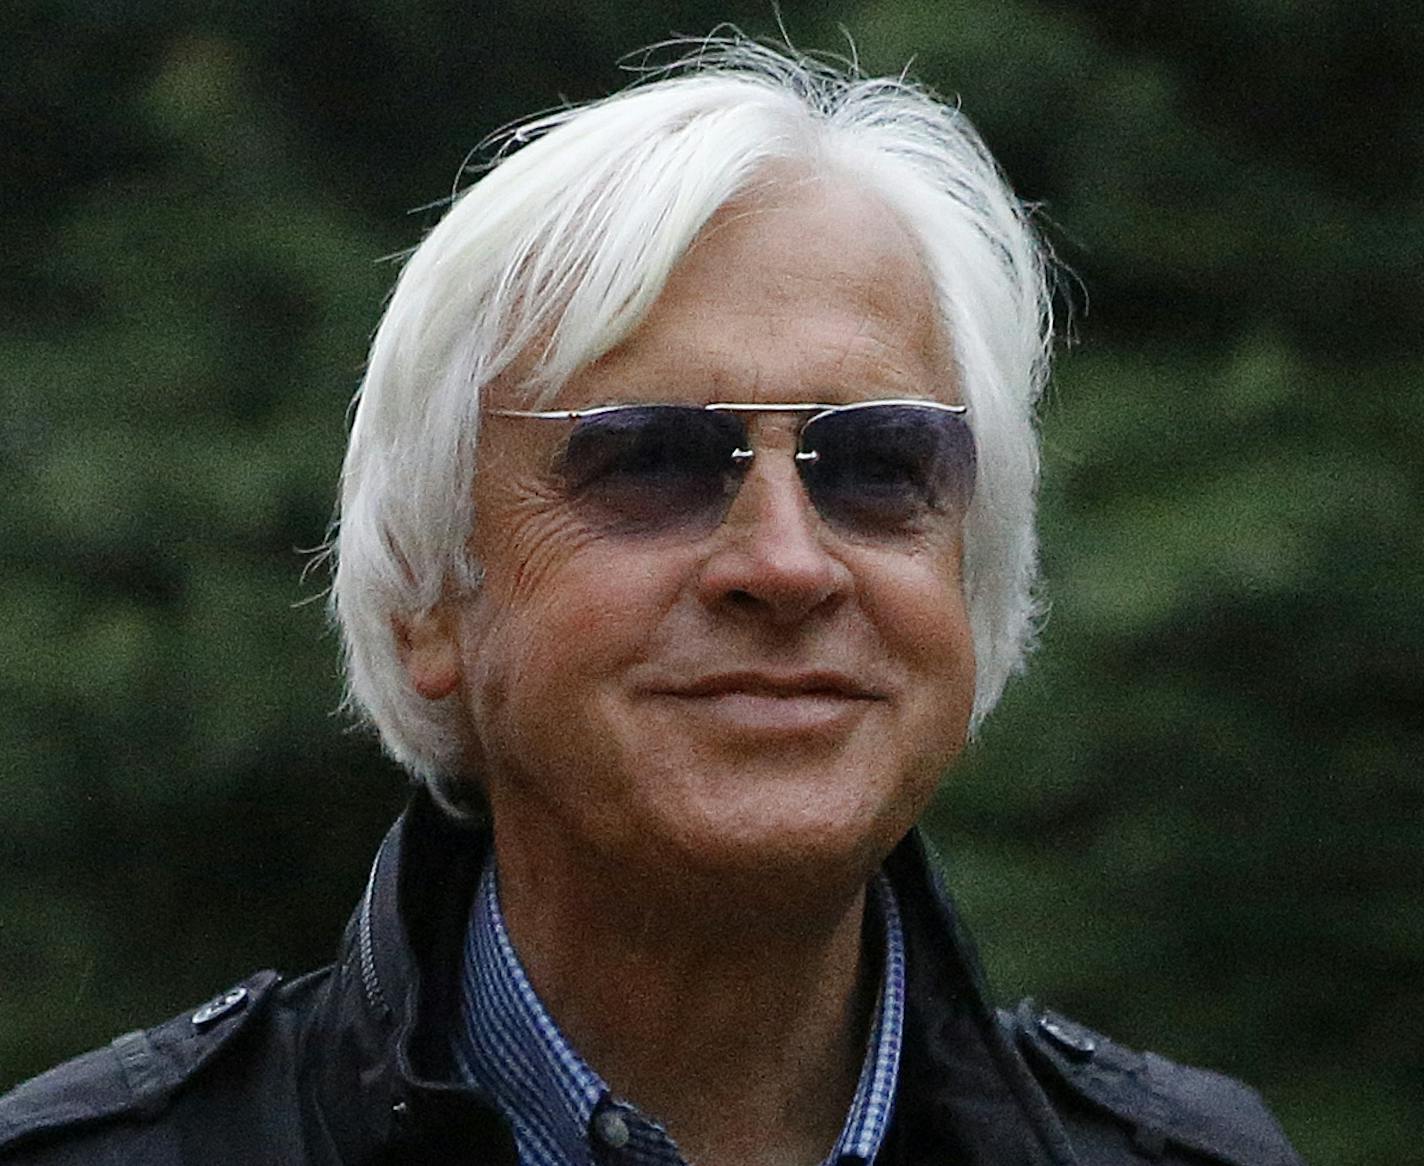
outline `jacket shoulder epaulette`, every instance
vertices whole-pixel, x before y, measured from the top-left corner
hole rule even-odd
[[[1301,1161],[1259,1095],[1245,1084],[1222,1074],[1180,1065],[1158,1055],[1133,1051],[1055,1012],[1040,1009],[1026,999],[1013,1012],[1001,1011],[1000,1020],[1050,1094],[1067,1095],[1120,1122],[1129,1134],[1134,1151],[1147,1160],[1160,1159],[1174,1146],[1227,1166],[1301,1166]],[[1064,1118],[1072,1134],[1071,1114]]]
[[[281,977],[273,971],[257,973],[200,1006],[155,1027],[126,1033],[106,1045],[59,1065],[0,1096],[0,1155],[20,1146],[71,1129],[97,1125],[123,1117],[145,1119],[161,1113],[178,1090],[224,1053],[258,1013]]]

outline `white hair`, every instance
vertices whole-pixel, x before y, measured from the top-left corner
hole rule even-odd
[[[468,552],[475,516],[472,485],[483,388],[500,375],[516,376],[533,400],[548,401],[573,373],[619,344],[647,313],[682,255],[717,210],[787,163],[812,174],[847,179],[883,200],[915,236],[933,280],[977,443],[977,482],[964,529],[964,589],[976,656],[974,726],[991,711],[1028,650],[1035,624],[1037,439],[1034,407],[1047,376],[1051,326],[1046,250],[973,127],[960,112],[903,78],[870,79],[743,40],[716,40],[676,67],[605,100],[543,116],[509,133],[504,154],[484,177],[461,194],[404,265],[376,335],[357,402],[342,479],[332,606],[344,639],[349,704],[377,728],[387,751],[449,804],[464,763],[458,696],[432,701],[417,694],[402,664],[395,621],[428,612],[443,598],[479,587],[480,569]]]

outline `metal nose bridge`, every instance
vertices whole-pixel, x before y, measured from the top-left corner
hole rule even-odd
[[[760,408],[764,412],[805,414],[793,422],[776,424],[773,428],[745,426],[741,439],[727,456],[725,507],[718,525],[729,524],[745,530],[751,525],[761,528],[773,510],[780,512],[783,506],[791,505],[814,524],[826,518],[807,471],[821,456],[815,451],[803,449],[806,423],[825,411],[815,406],[804,409],[784,406],[776,409]],[[755,497],[755,502],[748,495],[749,489]]]
[[[816,462],[820,456],[817,450],[804,450],[800,448],[803,434],[810,422],[827,413],[835,411],[840,407],[825,403],[757,403],[719,402],[704,406],[708,411],[744,414],[771,413],[803,414],[804,418],[796,429],[797,448],[793,456],[797,465],[806,465]],[[739,467],[744,468],[755,458],[756,453],[750,442],[750,433],[744,431],[748,442],[747,446],[739,446],[731,451],[730,457]]]
[[[730,455],[733,461],[741,464],[745,464],[755,457],[755,450],[751,448],[739,448],[733,450]],[[819,452],[814,450],[805,451],[799,450],[794,453],[794,460],[799,463],[812,463],[819,459]]]

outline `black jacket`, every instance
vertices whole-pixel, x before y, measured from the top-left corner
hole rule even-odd
[[[446,818],[418,794],[377,853],[365,893],[346,930],[336,965],[288,983],[271,971],[256,974],[204,1005],[150,1030],[133,1032],[23,1084],[0,1100],[0,1163],[44,1165],[142,1163],[149,1166],[428,1164],[514,1164],[513,1138],[498,1115],[451,1079],[442,1018],[450,1016],[469,902],[489,839]],[[911,834],[888,860],[905,921],[908,973],[905,1042],[893,1125],[877,1162],[887,1166],[1070,1166],[1201,1165],[1288,1166],[1299,1161],[1257,1096],[1233,1080],[1127,1050],[1076,1024],[1026,1003],[1010,1014],[990,1008],[972,946],[931,868],[918,834]]]

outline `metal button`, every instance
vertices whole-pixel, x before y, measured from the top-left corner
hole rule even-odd
[[[1097,1050],[1097,1039],[1090,1031],[1054,1013],[1043,1013],[1037,1021],[1041,1031],[1072,1060],[1081,1062],[1091,1060]]]
[[[607,1146],[612,1149],[621,1149],[627,1145],[630,1139],[630,1132],[626,1121],[622,1114],[612,1109],[603,1109],[594,1115],[593,1124],[595,1135]]]
[[[249,993],[245,987],[237,987],[214,999],[197,1010],[192,1017],[194,1027],[201,1030],[211,1025],[220,1019],[244,1007],[248,999]]]

